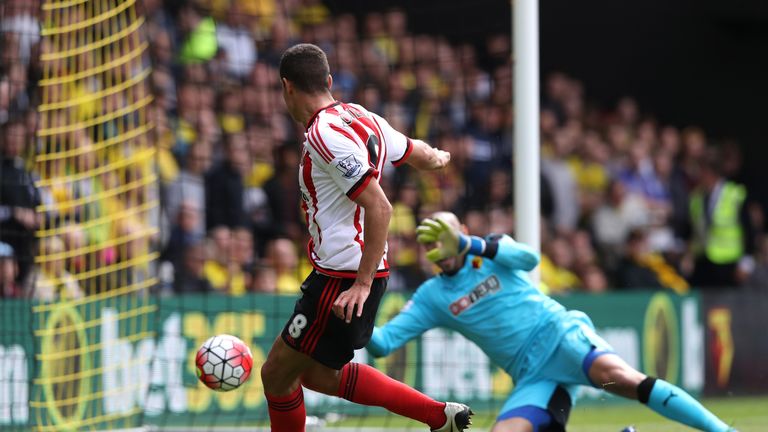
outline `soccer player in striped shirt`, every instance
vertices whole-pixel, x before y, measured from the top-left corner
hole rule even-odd
[[[386,287],[389,270],[386,258],[386,239],[392,208],[379,183],[386,167],[406,163],[418,169],[431,170],[443,168],[450,161],[450,154],[408,137],[393,129],[386,120],[360,106],[334,100],[330,91],[332,80],[325,53],[315,45],[300,44],[287,49],[280,61],[280,75],[285,103],[291,116],[306,128],[299,170],[299,180],[306,220],[311,239],[306,249],[314,269],[304,282],[293,313],[270,351],[261,372],[270,418],[272,431],[289,432],[304,431],[306,417],[302,387],[367,405],[380,406],[393,412],[426,423],[434,431],[463,431],[468,425],[471,412],[467,406],[451,402],[438,402],[366,365],[351,362],[355,350],[364,347],[370,339],[378,306]]]

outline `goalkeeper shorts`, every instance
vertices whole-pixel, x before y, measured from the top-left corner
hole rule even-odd
[[[562,338],[553,354],[543,361],[543,365],[536,373],[522,377],[500,411],[499,419],[515,417],[520,408],[528,406],[549,411],[553,418],[553,424],[559,424],[564,427],[571,407],[575,405],[579,386],[587,386],[598,387],[590,380],[588,373],[592,363],[601,355],[614,353],[613,348],[587,324],[572,327]]]
[[[375,278],[372,284],[369,296],[364,304],[362,317],[353,316],[349,324],[335,315],[332,310],[333,304],[341,292],[348,290],[354,284],[355,278],[340,278],[328,276],[313,270],[302,284],[301,289],[302,295],[297,301],[292,315],[283,328],[282,337],[286,344],[294,349],[307,355],[322,364],[338,371],[354,357],[354,351],[366,346],[371,337],[379,305],[387,286],[388,277]]]

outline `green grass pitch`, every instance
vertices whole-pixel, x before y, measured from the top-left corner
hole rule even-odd
[[[629,402],[614,402],[606,403],[594,402],[589,404],[577,405],[572,412],[568,427],[568,432],[620,432],[624,427],[632,425],[640,432],[688,432],[694,430],[666,419],[640,404]],[[760,397],[737,397],[704,399],[704,405],[726,422],[734,426],[741,432],[768,432],[768,396]],[[394,430],[426,431],[423,425],[394,416],[386,417],[348,418],[332,425],[328,429],[333,426],[359,428],[386,428]],[[479,413],[474,416],[473,425],[470,431],[488,431],[492,427],[496,413]]]

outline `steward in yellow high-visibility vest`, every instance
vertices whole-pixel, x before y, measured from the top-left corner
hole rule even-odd
[[[705,158],[701,169],[698,187],[690,195],[689,208],[692,233],[691,251],[696,259],[692,283],[693,287],[732,287],[740,285],[753,266],[751,256],[752,249],[751,226],[746,210],[747,191],[745,186],[723,178],[719,171],[719,161],[714,153]]]
[[[698,191],[693,193],[690,200],[690,211],[693,227],[696,232],[697,240],[703,243],[696,243],[697,252],[703,251],[708,260],[716,264],[730,264],[738,261],[744,254],[744,231],[741,225],[740,216],[746,195],[746,190],[744,186],[730,181],[722,181],[711,193],[708,202],[705,207],[704,192]]]

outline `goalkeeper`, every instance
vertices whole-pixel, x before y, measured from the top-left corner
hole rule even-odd
[[[373,356],[384,356],[431,328],[444,327],[458,332],[477,344],[494,362],[510,374],[516,385],[497,418],[492,432],[564,431],[579,385],[588,385],[639,401],[663,416],[704,431],[735,431],[715,416],[681,388],[660,379],[647,376],[634,369],[613,352],[609,344],[596,334],[590,318],[582,312],[566,310],[562,305],[537,290],[526,275],[539,264],[539,256],[535,251],[505,235],[482,238],[467,235],[467,230],[453,213],[440,212],[425,220],[417,227],[418,241],[428,247],[427,258],[441,267],[442,273],[423,283],[403,310],[386,325],[375,329],[367,348]]]

